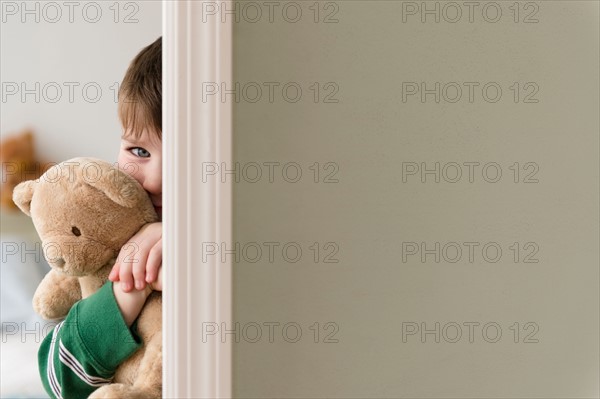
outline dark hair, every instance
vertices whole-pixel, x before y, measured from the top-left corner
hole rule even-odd
[[[151,134],[156,134],[161,140],[162,132],[162,37],[159,37],[156,41],[141,50],[137,56],[133,59],[129,66],[119,89],[118,102],[118,114],[124,129],[139,137],[144,129],[148,129]]]

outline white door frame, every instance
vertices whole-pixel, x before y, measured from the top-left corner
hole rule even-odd
[[[220,174],[206,176],[205,172],[214,166],[230,168],[232,156],[232,142],[231,103],[222,103],[216,95],[206,99],[202,98],[204,83],[211,82],[232,87],[232,24],[214,16],[203,21],[202,8],[207,3],[232,6],[230,1],[218,2],[163,0],[163,184],[164,208],[163,263],[164,267],[163,318],[163,396],[169,398],[218,398],[231,397],[232,368],[230,339],[221,339],[221,330],[231,329],[232,305],[231,254],[222,262],[220,250],[216,255],[202,257],[206,249],[223,248],[231,248],[232,191],[231,182],[221,183]]]

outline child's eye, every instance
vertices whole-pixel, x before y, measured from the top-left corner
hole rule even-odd
[[[150,153],[146,150],[144,148],[138,147],[133,147],[135,148],[131,148],[130,151],[131,153],[138,157],[145,158],[146,158],[150,157]]]

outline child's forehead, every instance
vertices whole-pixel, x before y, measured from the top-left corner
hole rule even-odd
[[[150,143],[157,144],[162,143],[157,133],[151,132],[146,128],[142,130],[135,132],[130,129],[125,130],[120,139],[130,142],[135,143]]]

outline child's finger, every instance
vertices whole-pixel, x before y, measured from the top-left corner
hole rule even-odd
[[[133,278],[131,270],[132,266],[132,262],[122,262],[119,272],[119,278],[121,282],[121,287],[124,292],[130,292],[133,288]]]
[[[133,277],[135,286],[136,289],[141,290],[145,289],[146,267],[148,257],[148,253],[146,248],[141,248],[139,252],[136,255],[136,261],[133,265],[132,272]]]
[[[159,268],[162,264],[162,240],[159,240],[153,247],[150,252],[147,263],[146,270],[146,282],[151,283],[155,281],[157,277]]]
[[[113,267],[108,277],[109,279],[110,280],[114,282],[119,280],[119,272],[120,266],[118,262],[113,266]]]
[[[162,267],[161,267],[158,272],[158,275],[155,282],[152,284],[152,288],[156,291],[162,291]]]
[[[130,292],[133,288],[132,268],[136,261],[136,255],[138,251],[137,243],[129,241],[121,249],[116,262],[113,268],[117,267],[118,270],[114,273],[118,273],[115,277],[116,280],[121,282],[120,286],[124,292]]]

